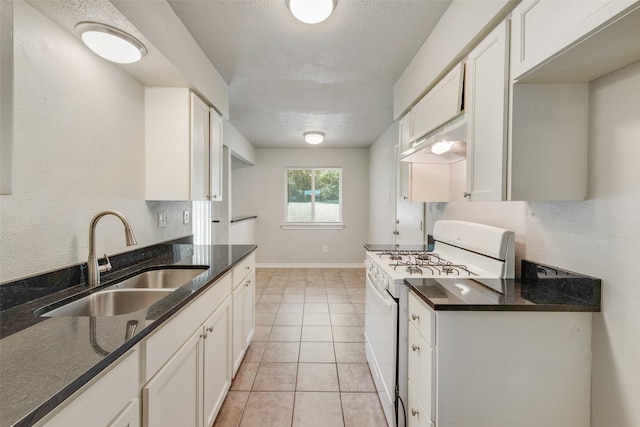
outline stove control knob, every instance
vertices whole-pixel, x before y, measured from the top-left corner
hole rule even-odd
[[[364,265],[365,265],[365,269],[369,269],[371,267],[372,263],[370,260],[365,260]]]
[[[383,278],[380,279],[380,284],[383,289],[388,290],[389,288],[389,281],[387,279]]]
[[[369,271],[370,271],[371,274],[375,277],[376,277],[378,273],[378,269],[374,267],[371,267]]]

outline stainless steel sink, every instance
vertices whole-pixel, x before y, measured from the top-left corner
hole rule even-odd
[[[67,316],[114,316],[134,312],[150,306],[173,292],[171,289],[113,289],[97,292],[40,315],[44,317]]]
[[[204,272],[208,268],[198,268],[162,269],[147,271],[120,282],[109,288],[118,288],[125,289],[134,288],[157,289],[175,289],[180,287]]]

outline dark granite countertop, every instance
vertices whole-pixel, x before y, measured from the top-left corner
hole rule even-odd
[[[561,311],[598,312],[601,310],[601,280],[561,269],[525,260],[522,260],[521,278],[513,279],[461,279],[449,278],[427,279],[409,279],[405,280],[413,292],[435,310],[480,311]],[[483,282],[505,290],[503,295],[481,284]]]
[[[189,244],[165,244],[145,249],[135,262],[125,265],[103,277],[100,289],[114,284],[139,272],[164,266],[209,266],[208,270],[148,308],[132,313],[109,317],[40,317],[33,312],[45,306],[58,306],[55,301],[91,293],[97,289],[88,290],[85,284],[69,283],[66,287],[52,281],[53,292],[42,296],[42,289],[48,285],[31,278],[5,285],[12,295],[30,295],[30,288],[37,287],[39,293],[28,301],[18,301],[0,312],[3,333],[0,342],[0,426],[31,426],[126,352],[231,269],[246,256],[256,249],[256,245],[224,245],[196,246]],[[130,339],[124,340],[128,321],[138,321],[138,328]],[[57,280],[68,275],[54,273],[47,273]]]

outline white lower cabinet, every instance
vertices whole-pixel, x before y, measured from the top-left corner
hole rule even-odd
[[[200,367],[200,348],[201,332],[197,330],[180,349],[156,374],[144,387],[142,391],[143,407],[143,425],[148,427],[201,426],[202,422],[198,412],[198,391],[201,386]]]
[[[203,335],[201,340],[202,352],[203,403],[205,427],[212,426],[230,387],[232,378],[231,355],[232,314],[231,297],[227,299],[205,323]]]
[[[253,271],[247,278],[244,284],[244,297],[243,330],[244,334],[245,347],[248,347],[252,340],[255,330],[255,293],[256,289],[255,278],[255,271]]]
[[[588,427],[590,422],[591,344],[591,313],[572,312],[434,311],[414,294],[409,293],[408,381],[409,397],[407,411],[408,426],[504,427],[508,426],[529,427]]]
[[[114,363],[107,372],[95,379],[69,399],[69,403],[60,407],[59,409],[37,425],[43,427],[67,427],[71,426],[102,427],[138,427],[140,424],[138,406],[139,350],[136,346],[120,361]]]
[[[233,307],[233,334],[232,345],[233,375],[235,375],[242,361],[246,351],[252,339],[255,329],[255,256],[252,254],[232,270],[234,287],[232,295]]]
[[[71,426],[98,427],[208,427],[213,425],[230,387],[234,371],[234,351],[243,355],[251,340],[255,329],[255,255],[252,253],[238,264],[231,273],[222,277],[144,340],[42,420],[35,425],[39,427],[67,427]]]
[[[233,322],[232,347],[233,375],[235,375],[243,359],[245,352],[245,348],[242,324],[243,324],[244,308],[244,287],[240,286],[234,289],[232,296],[233,306]]]
[[[228,296],[224,301],[204,323],[153,377],[143,388],[143,425],[147,427],[173,427],[178,425],[199,427],[212,425],[231,383],[231,359],[230,355],[231,341],[231,300]]]

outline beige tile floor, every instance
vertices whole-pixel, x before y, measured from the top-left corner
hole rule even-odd
[[[364,269],[256,269],[256,331],[252,342],[236,375],[214,426],[219,427],[343,427],[387,427],[384,416],[366,360],[363,334],[365,293],[364,286]]]

